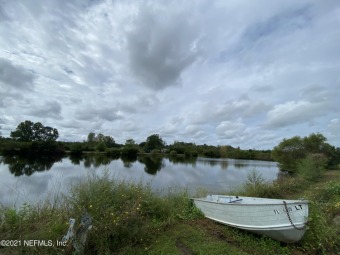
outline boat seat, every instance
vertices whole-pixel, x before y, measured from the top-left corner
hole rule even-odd
[[[234,199],[236,200],[232,200],[227,203],[233,203],[242,201],[244,199]]]
[[[205,198],[209,201],[212,201],[226,203],[235,203],[240,202],[244,199],[237,198],[239,197],[225,196],[213,195],[209,195]]]
[[[234,203],[242,201],[242,199],[240,199],[237,197],[238,198],[232,197],[219,197],[217,201],[219,202],[228,203]]]

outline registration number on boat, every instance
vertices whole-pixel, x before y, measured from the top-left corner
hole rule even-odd
[[[301,210],[303,209],[302,205],[298,204],[300,205],[296,205],[293,207],[287,207],[288,209],[288,213],[289,212],[293,211],[294,210],[296,211]],[[274,214],[280,214],[280,211],[283,211],[281,212],[286,213],[287,211],[286,209],[278,210],[280,209],[274,209],[273,212],[274,210]]]

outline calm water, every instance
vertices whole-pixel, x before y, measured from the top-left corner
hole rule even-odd
[[[192,191],[198,188],[204,188],[212,192],[227,191],[245,182],[248,173],[255,169],[268,181],[276,179],[279,171],[276,163],[272,162],[251,160],[219,159],[200,158],[187,160],[183,159],[172,160],[167,158],[140,157],[134,160],[110,159],[106,157],[101,157],[90,156],[79,159],[77,158],[33,159],[28,160],[17,158],[0,157],[0,203],[18,206],[24,202],[33,203],[45,198],[47,194],[52,194],[57,191],[67,192],[69,185],[84,178],[89,174],[102,175],[106,168],[116,179],[138,182],[149,183],[154,190],[165,190],[171,187],[185,187]]]

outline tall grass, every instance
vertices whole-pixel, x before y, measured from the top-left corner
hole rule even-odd
[[[310,185],[308,181],[302,178],[298,177],[293,177],[289,175],[282,175],[276,180],[272,182],[266,182],[260,173],[254,168],[247,176],[246,182],[230,193],[234,194],[248,196],[260,197],[271,198],[283,198],[291,195],[302,190]]]
[[[62,236],[66,234],[68,227],[68,218],[75,218],[78,223],[85,210],[92,216],[93,227],[88,236],[88,254],[114,254],[134,246],[147,247],[157,235],[171,224],[178,221],[200,217],[200,212],[190,204],[186,190],[171,190],[166,195],[154,193],[149,185],[138,184],[114,180],[106,170],[102,177],[92,175],[72,186],[68,195],[58,197],[58,201],[46,200],[43,204],[32,206],[25,204],[21,209],[17,210],[4,207],[0,209],[0,215],[3,214],[3,221],[0,227],[1,239],[44,240],[60,240]],[[21,252],[32,252],[36,254],[61,254],[63,247],[58,247],[27,247],[21,247]],[[2,249],[11,252],[18,251],[13,247],[7,247]]]

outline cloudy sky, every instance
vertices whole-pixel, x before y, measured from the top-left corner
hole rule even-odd
[[[92,0],[69,1],[65,0],[0,0],[0,123],[2,135],[7,137],[22,121],[29,120],[57,128],[62,141],[83,141],[90,131],[112,136],[118,143],[124,143],[126,139],[132,138],[138,143],[144,141],[151,134],[158,134],[169,144],[176,140],[201,144],[240,146],[245,149],[271,149],[283,139],[297,135],[304,136],[317,132],[324,134],[330,144],[340,147],[340,2],[336,0],[291,0],[273,1],[269,0],[247,1],[234,0],[224,1],[194,0],[190,1]]]

